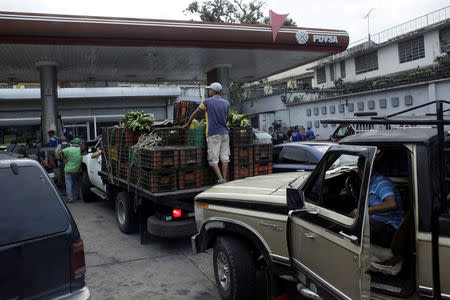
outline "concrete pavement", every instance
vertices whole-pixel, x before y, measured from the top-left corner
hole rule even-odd
[[[102,201],[87,203],[78,200],[68,206],[76,222],[85,246],[86,266],[87,264],[86,281],[91,293],[91,299],[194,299],[198,300],[215,299],[220,299],[215,283],[212,261],[212,250],[205,254],[193,255],[189,238],[170,240],[152,237],[146,245],[140,245],[138,234],[126,235],[120,232],[116,224],[115,213],[110,203]]]

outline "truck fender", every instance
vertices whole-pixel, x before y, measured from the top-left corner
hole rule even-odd
[[[217,236],[222,235],[236,235],[243,239],[248,244],[264,256],[265,260],[268,264],[272,263],[269,253],[271,252],[266,242],[260,234],[248,225],[234,220],[225,220],[209,220],[202,224],[198,237],[197,246],[198,252],[204,252],[205,250],[213,247]]]

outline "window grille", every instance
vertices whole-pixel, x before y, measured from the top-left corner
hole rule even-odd
[[[306,112],[307,116],[311,116],[311,109],[306,109]]]
[[[331,65],[329,65],[330,76],[330,80],[332,83],[335,79],[334,66],[332,63]]]
[[[315,128],[319,128],[320,126],[320,121],[319,120],[315,120],[314,122]]]
[[[322,110],[322,114],[325,115],[327,114],[327,108],[328,107],[324,106],[320,109]]]
[[[345,61],[341,61],[340,64],[340,70],[341,78],[345,78],[346,76],[346,74]]]
[[[319,115],[319,108],[318,107],[314,107],[314,115]]]
[[[325,67],[321,67],[323,68],[318,68],[316,71],[317,78],[317,82],[318,84],[325,83],[326,81],[326,76]]]
[[[380,98],[379,103],[380,108],[385,108],[387,107],[387,103],[386,99],[381,99]]]
[[[448,28],[441,29],[439,32],[439,34],[440,46],[441,52],[446,53],[450,53],[450,27],[446,27]]]
[[[391,98],[391,103],[392,107],[398,107],[399,105],[399,99],[398,97],[395,97]]]
[[[342,113],[344,112],[344,104],[339,104],[338,107],[339,112]]]
[[[368,108],[371,110],[375,109],[375,101],[374,100],[370,100],[369,102],[368,100]]]
[[[359,111],[363,111],[364,109],[364,102],[361,101],[357,103],[357,106]]]
[[[335,114],[335,106],[333,105],[334,106],[330,106],[329,111],[330,109],[330,114]]]
[[[353,112],[354,110],[354,104],[353,103],[349,103],[348,106],[348,110],[349,112]]]
[[[356,74],[360,74],[379,69],[378,68],[378,61],[377,52],[374,52],[370,53],[355,57],[355,66]]]
[[[424,37],[422,36],[403,42],[399,43],[398,46],[399,55],[400,63],[403,63],[419,59],[425,57],[424,44]]]

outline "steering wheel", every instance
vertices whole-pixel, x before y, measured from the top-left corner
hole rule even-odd
[[[352,175],[350,175],[345,181],[345,191],[347,195],[352,201],[355,207],[358,207],[359,199],[359,189],[358,185],[356,181],[356,176]]]

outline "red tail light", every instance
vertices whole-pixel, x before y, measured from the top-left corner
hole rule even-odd
[[[182,213],[182,210],[180,209],[174,209],[172,212],[172,214],[174,218],[178,218],[181,217]]]
[[[82,239],[79,239],[78,241],[72,244],[71,262],[72,270],[72,283],[75,281],[83,281],[84,279],[85,274],[86,270],[85,260],[84,249],[84,244]]]

